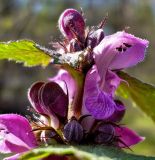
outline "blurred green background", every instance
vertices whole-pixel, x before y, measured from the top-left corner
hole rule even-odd
[[[74,8],[80,11],[80,7],[84,10],[87,25],[97,25],[106,15],[108,12],[109,17],[106,25],[104,29],[106,35],[111,34],[128,26],[130,27],[129,32],[139,37],[148,39],[150,42],[150,46],[147,52],[146,58],[144,62],[133,68],[126,71],[144,81],[150,83],[155,84],[155,56],[154,52],[155,48],[155,0],[43,0],[0,0],[0,41],[4,41],[22,39],[31,39],[44,46],[50,47],[50,42],[60,40],[61,36],[57,26],[58,19],[63,10],[67,8]],[[25,68],[20,64],[15,64],[14,62],[0,61],[0,113],[8,113],[13,112],[23,114],[29,114],[26,109],[29,104],[27,97],[27,90],[32,83],[38,80],[44,80],[56,73],[56,69],[50,66],[44,69],[40,67],[29,68]],[[131,102],[127,100],[125,103],[127,104],[127,111],[122,123],[125,124],[134,129],[140,134],[147,138],[144,142],[132,148],[134,154],[155,155],[155,123],[137,108],[133,106]]]

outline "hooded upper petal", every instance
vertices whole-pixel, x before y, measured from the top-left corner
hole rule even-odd
[[[124,31],[121,31],[109,36],[107,36],[101,41],[99,45],[94,48],[93,53],[94,51],[94,55],[95,63],[96,63],[99,74],[103,81],[105,80],[105,76],[108,68],[111,70],[119,69],[123,69],[135,65],[140,62],[144,60],[145,55],[145,51],[148,46],[149,41],[142,39],[138,38],[133,35],[129,34]]]
[[[0,152],[5,153],[18,153],[26,151],[33,148],[37,146],[37,142],[35,137],[32,131],[32,129],[27,119],[19,115],[15,114],[2,114],[4,115],[0,115]]]
[[[134,131],[126,127],[116,127],[115,130],[118,137],[119,135],[120,142],[118,142],[118,146],[122,148],[126,148],[136,144],[144,140],[145,138],[140,136]]]

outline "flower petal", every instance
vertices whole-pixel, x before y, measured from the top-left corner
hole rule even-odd
[[[122,148],[126,148],[136,144],[144,140],[145,138],[140,136],[134,131],[133,131],[130,129],[126,127],[116,127],[115,130],[116,130],[116,134],[118,135],[120,140],[121,140],[118,144],[118,146]]]
[[[97,73],[96,67],[94,65],[93,68],[89,70],[89,71],[86,76],[85,82],[84,95],[84,100],[83,111],[85,107],[87,111],[97,119],[106,119],[112,115],[114,111],[116,106],[115,107],[115,102],[113,100],[111,95],[101,90],[98,85],[99,77]]]
[[[90,114],[89,111],[88,111],[86,106],[85,103],[87,97],[92,97],[98,94],[99,90],[98,89],[97,82],[99,81],[99,77],[96,72],[96,66],[94,65],[88,72],[85,79],[84,89],[83,102],[82,109],[82,113],[83,115],[88,114]],[[89,116],[87,119],[90,119]],[[88,120],[90,121],[92,120]]]
[[[87,97],[85,101],[85,105],[88,111],[97,119],[106,119],[108,118],[114,113],[115,109],[115,104],[111,97],[106,93],[101,91],[98,95],[91,97]]]
[[[40,103],[43,107],[41,108],[43,108],[45,113],[47,113],[47,115],[53,114],[54,113],[59,116],[65,118],[67,115],[68,108],[67,110],[68,104],[68,98],[67,96],[62,89],[57,83],[53,82],[49,82],[47,83],[46,83],[41,87],[39,95],[40,95],[39,97]]]
[[[118,32],[118,36],[117,34],[118,39],[121,38],[124,45],[125,48],[126,46],[126,51],[122,52],[124,53],[117,54],[111,63],[110,66],[111,69],[120,69],[124,68],[131,67],[144,60],[145,56],[145,51],[148,46],[149,42],[146,40],[138,38],[133,35],[129,34],[125,32]]]
[[[100,81],[100,80],[95,64],[87,73],[84,86],[84,96],[86,97],[96,95],[98,94],[99,90],[98,82]]]
[[[102,40],[98,46],[94,48],[93,53],[94,51],[94,55],[95,63],[96,63],[99,74],[102,79],[102,81],[104,81],[106,72],[108,68],[112,70],[119,69],[123,69],[135,65],[143,60],[145,56],[145,49],[146,49],[148,45],[148,41],[146,40],[141,39],[134,36],[125,32],[126,31],[121,31],[109,36],[107,36]]]
[[[114,112],[111,116],[111,117],[108,118],[109,121],[116,122],[120,122],[124,116],[126,109],[126,108],[123,104],[123,103],[119,101],[115,101],[116,107]]]
[[[110,95],[114,96],[115,91],[119,85],[122,80],[113,72],[109,70],[108,70],[105,76],[105,82],[103,86],[102,85],[102,90],[103,90],[107,93],[112,94]],[[100,83],[102,83],[101,81]]]
[[[66,94],[67,94],[68,91],[69,93],[69,98],[70,100],[73,99],[76,91],[76,84],[74,80],[68,72],[62,69],[60,70],[59,70],[58,74],[54,77],[49,79],[50,81],[54,81],[59,84]]]
[[[37,82],[33,84],[32,84],[28,91],[28,98],[31,104],[36,111],[43,114],[44,113],[44,109],[43,111],[42,107],[39,102],[38,95],[40,88],[43,86],[44,82]]]
[[[0,115],[0,152],[5,153],[13,153],[11,152],[18,153],[23,152],[28,150],[37,146],[37,142],[34,135],[32,131],[32,129],[27,119],[19,115],[13,114],[2,114],[4,115]]]

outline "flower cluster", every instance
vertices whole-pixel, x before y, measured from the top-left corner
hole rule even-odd
[[[101,22],[98,26],[89,28],[85,26],[85,21],[81,13],[73,9],[66,9],[59,18],[59,28],[64,37],[62,42],[53,43],[53,46],[60,55],[69,55],[74,57],[75,54],[79,55],[76,67],[70,66],[67,64],[60,65],[61,68],[56,76],[49,79],[48,82],[35,82],[29,89],[28,94],[28,98],[33,108],[34,114],[37,114],[36,119],[30,122],[24,117],[14,114],[8,114],[0,115],[0,152],[5,153],[18,153],[14,156],[7,159],[12,159],[19,156],[21,153],[36,147],[42,144],[85,144],[108,145],[123,148],[127,148],[140,142],[145,139],[127,127],[120,125],[120,123],[125,113],[126,107],[121,101],[116,98],[115,92],[122,80],[118,75],[117,72],[121,70],[135,65],[143,60],[145,56],[145,50],[148,45],[148,41],[136,37],[124,31],[120,31],[110,36],[105,36],[103,29],[104,21]]]

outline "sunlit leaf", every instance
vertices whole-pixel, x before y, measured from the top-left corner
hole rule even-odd
[[[155,158],[153,157],[139,156],[127,153],[119,149],[111,147],[101,146],[84,146],[80,145],[75,147],[71,146],[57,146],[42,148],[38,148],[24,154],[21,158],[21,160],[36,160],[47,157],[50,155],[66,155],[71,158],[69,159],[72,160],[155,160]]]
[[[12,41],[4,43],[0,43],[0,59],[4,59],[13,60],[20,63],[24,63],[24,66],[36,66],[40,65],[45,67],[46,66],[50,63],[51,59],[51,57],[42,50],[38,48],[36,43],[32,41],[28,40],[22,40],[18,41]]]
[[[124,97],[124,98],[128,98],[130,97],[135,104],[139,107],[150,117],[155,121],[155,86],[145,83],[131,76],[126,73],[122,72],[118,72],[119,76],[126,81],[128,82],[126,83],[121,83],[120,87],[118,88],[117,93],[118,95]]]

